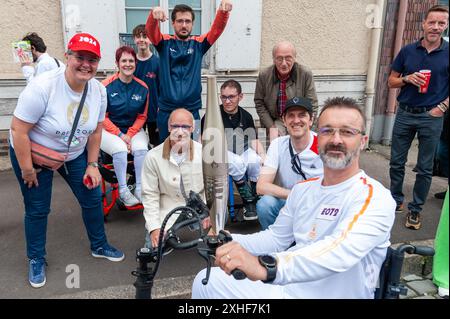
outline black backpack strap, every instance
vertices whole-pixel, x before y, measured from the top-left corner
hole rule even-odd
[[[60,65],[59,61],[55,58],[54,59],[56,63],[58,68],[60,67]]]

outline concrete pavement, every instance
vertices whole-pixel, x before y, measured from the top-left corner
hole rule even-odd
[[[46,287],[39,289],[32,289],[27,282],[27,266],[23,226],[23,205],[16,179],[8,168],[10,159],[0,157],[0,196],[0,209],[2,218],[0,222],[0,247],[2,254],[0,261],[0,298],[133,298],[135,292],[132,284],[135,279],[130,273],[136,268],[135,250],[143,245],[144,222],[141,212],[123,212],[114,207],[105,228],[110,242],[125,252],[126,258],[123,262],[117,263],[91,258],[89,250],[89,245],[81,219],[79,208],[71,192],[60,177],[55,177],[52,201],[52,212],[49,218],[47,238],[47,256],[49,264]],[[195,250],[173,252],[162,261],[153,290],[153,298],[184,298],[189,297],[191,283],[194,275],[205,266],[205,262],[200,258]],[[424,208],[423,228],[418,231],[409,230],[404,227],[404,214],[397,214],[391,238],[392,243],[428,240],[430,244],[434,238],[440,214],[442,201],[434,198],[432,194],[446,189],[448,180],[433,176],[433,182],[427,202]],[[361,166],[371,176],[382,182],[384,186],[389,186],[388,160],[389,148],[381,145],[372,145],[370,151],[363,152],[361,158]],[[408,201],[411,197],[415,174],[410,170],[414,167],[417,156],[413,149],[407,166],[404,190]],[[66,282],[70,274],[71,265],[78,265],[81,279],[79,288],[67,288]],[[249,233],[259,230],[258,224],[247,222],[227,226],[232,232]],[[422,261],[405,261],[405,273],[423,276],[423,266],[420,275],[414,266]]]

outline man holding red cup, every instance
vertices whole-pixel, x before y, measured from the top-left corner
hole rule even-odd
[[[408,203],[408,211],[405,224],[407,228],[418,230],[421,226],[421,212],[429,191],[431,184],[435,151],[438,144],[443,124],[443,115],[448,110],[449,96],[449,43],[443,39],[442,34],[448,28],[449,14],[448,6],[436,5],[429,9],[422,24],[424,35],[420,40],[402,48],[393,62],[388,82],[390,88],[401,88],[398,97],[399,106],[397,113],[392,135],[391,156],[390,165],[391,193],[397,204],[396,212],[403,212],[404,195],[402,190],[408,151],[417,132],[419,144],[416,181],[414,185],[412,201]]]

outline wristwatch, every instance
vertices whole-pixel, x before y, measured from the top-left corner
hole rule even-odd
[[[275,279],[277,271],[277,263],[276,259],[272,256],[268,255],[260,255],[262,256],[258,256],[259,263],[264,267],[266,268],[267,272],[267,279],[262,281],[265,283],[272,283]]]
[[[90,166],[97,168],[99,167],[99,166],[98,162],[88,162],[87,165]]]

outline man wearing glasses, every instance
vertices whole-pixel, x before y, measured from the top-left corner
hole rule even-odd
[[[288,135],[280,137],[272,141],[267,153],[261,173],[257,183],[257,194],[264,195],[257,203],[257,213],[262,229],[267,229],[269,225],[273,224],[285,202],[293,186],[298,182],[323,175],[323,165],[318,153],[317,144],[317,135],[310,129],[313,122],[313,105],[309,99],[300,97],[295,97],[287,101],[282,117],[283,122],[287,129]]]
[[[395,217],[395,202],[390,193],[382,184],[368,176],[359,166],[360,153],[364,148],[368,138],[365,134],[365,122],[364,115],[354,99],[337,97],[326,101],[318,120],[318,149],[324,165],[324,176],[295,185],[276,221],[268,230],[249,235],[232,234],[233,240],[217,248],[215,258],[216,267],[211,269],[208,285],[201,284],[205,274],[205,269],[197,275],[193,283],[192,298],[250,299],[287,298],[312,299],[373,299],[380,269],[386,257],[387,249],[390,245],[390,233]],[[243,271],[249,280],[236,280],[229,274],[236,269]],[[293,241],[297,244],[290,248]]]
[[[155,7],[150,12],[146,24],[146,31],[148,36],[158,52],[160,57],[160,91],[157,118],[157,123],[161,143],[168,136],[167,123],[170,113],[181,106],[189,110],[193,115],[195,120],[200,120],[199,110],[202,106],[201,95],[201,70],[202,58],[223,32],[226,26],[232,7],[231,0],[222,0],[213,23],[209,32],[199,36],[191,36],[195,15],[192,8],[184,4],[176,5],[171,14],[172,25],[175,32],[174,36],[161,33],[158,23],[168,20],[166,11],[160,7]],[[200,134],[198,129],[193,136]]]
[[[311,100],[313,113],[316,113],[318,106],[313,75],[309,68],[296,62],[296,50],[293,44],[287,41],[282,41],[275,45],[272,52],[273,60],[273,65],[266,68],[261,71],[257,80],[254,99],[256,109],[261,122],[261,126],[266,128],[271,142],[275,137],[286,135],[287,131],[282,120],[282,116],[285,110],[286,101],[294,97],[305,97]]]
[[[172,112],[169,118],[168,128],[169,136],[163,143],[149,151],[146,156],[142,173],[142,201],[144,208],[145,225],[147,230],[146,237],[146,246],[150,248],[150,246],[157,247],[162,222],[168,213],[174,208],[185,205],[185,195],[191,190],[200,194],[203,200],[205,201],[202,167],[202,145],[192,140],[191,135],[194,130],[194,118],[188,110],[181,108]],[[178,217],[174,214],[174,218],[169,219],[166,229],[170,228]]]
[[[241,107],[239,105],[243,98],[242,88],[239,82],[232,80],[228,80],[222,84],[220,98],[222,102],[220,106],[221,114],[226,136],[228,149],[229,174],[232,178],[244,203],[244,211],[243,216],[244,220],[257,220],[256,204],[257,200],[256,191],[256,183],[259,176],[261,163],[265,156],[264,148],[258,139],[252,115]],[[202,117],[202,134],[204,125],[205,117]]]

